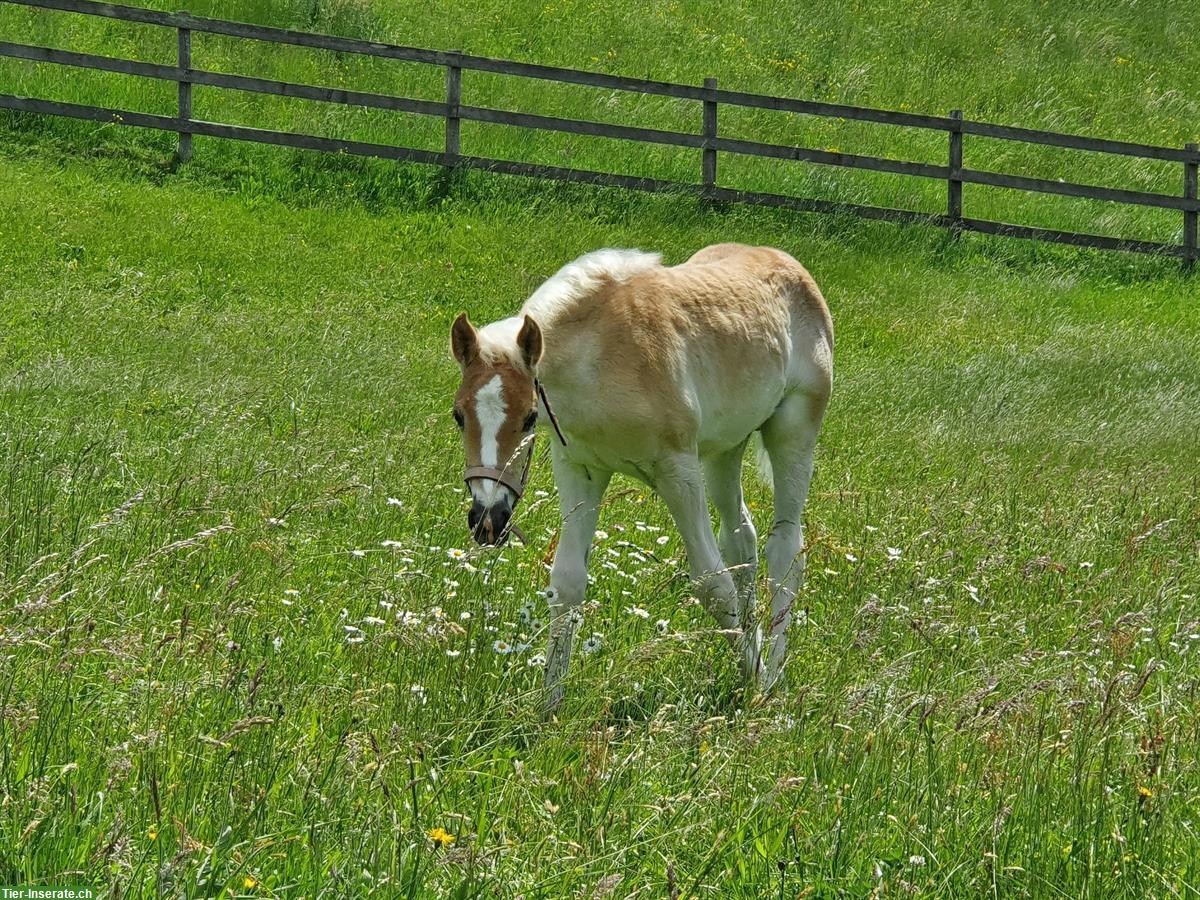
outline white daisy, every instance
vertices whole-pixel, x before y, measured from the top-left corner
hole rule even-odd
[[[582,644],[581,651],[586,654],[591,654],[600,650],[603,644],[603,639],[598,633],[594,633]]]
[[[512,652],[512,646],[507,642],[501,639],[502,640],[496,640],[493,644],[493,648],[494,652],[500,655],[506,655]]]
[[[656,622],[656,630],[659,635],[666,635],[670,628],[670,622],[666,619],[661,619]]]

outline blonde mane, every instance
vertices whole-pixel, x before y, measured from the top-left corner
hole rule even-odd
[[[525,314],[530,315],[544,328],[548,327],[558,315],[589,296],[606,281],[621,282],[635,275],[661,266],[661,254],[631,249],[606,248],[588,253],[566,264],[538,287],[525,303],[518,315],[492,323],[479,330],[481,354],[489,361],[511,358],[515,351],[516,338]]]
[[[590,295],[606,280],[623,281],[641,272],[661,267],[661,254],[631,249],[614,249],[610,248],[590,252],[566,264],[540,286],[523,305],[522,313],[529,314],[540,322],[552,320],[561,311]]]

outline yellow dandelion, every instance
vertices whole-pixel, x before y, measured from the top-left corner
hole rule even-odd
[[[254,889],[258,884],[255,878],[247,874],[243,879],[243,889],[248,891]]]
[[[448,832],[443,827],[435,827],[427,832],[429,839],[437,846],[444,849],[456,841],[456,836]]]
[[[157,839],[159,832],[157,826],[150,826],[147,831],[147,836],[150,841],[154,841]]]
[[[1145,786],[1140,785],[1138,788],[1138,792],[1142,797],[1149,798],[1153,797],[1153,793],[1151,789]]]

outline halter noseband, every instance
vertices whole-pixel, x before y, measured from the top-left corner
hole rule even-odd
[[[464,472],[464,483],[474,478],[485,478],[502,484],[514,492],[516,496],[513,506],[520,500],[525,490],[532,461],[536,436],[536,431],[529,436],[529,450],[519,479],[513,479],[506,467],[502,469],[493,467],[479,466],[467,467]],[[557,420],[541,382],[535,378],[534,385],[557,435],[563,446],[568,444]],[[515,525],[510,525],[511,530],[524,540],[523,535]]]

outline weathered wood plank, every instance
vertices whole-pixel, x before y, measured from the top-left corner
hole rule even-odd
[[[645,128],[554,117],[471,106],[460,106],[460,114],[463,119],[533,129],[611,138],[647,143],[653,143],[698,148],[703,146],[705,140],[699,135]]]
[[[747,155],[813,162],[828,165],[893,173],[940,179],[948,178],[949,167],[943,166],[853,154],[725,138],[718,138],[715,142],[716,147],[721,150]]]
[[[1113,201],[1121,203],[1180,210],[1200,209],[1200,201],[1169,195],[1104,187],[983,171],[964,169],[960,171],[962,182],[1082,198]]]
[[[973,121],[964,122],[964,133],[1019,142],[1043,144],[1065,148],[1171,161],[1200,161],[1200,152],[1174,148],[1076,135]]]
[[[963,198],[961,173],[963,166],[963,114],[961,110],[952,110],[949,116],[956,126],[949,132],[947,192],[947,214],[952,223],[956,223],[963,218]],[[962,229],[955,224],[950,226],[956,237]]]
[[[192,118],[192,85],[188,79],[191,67],[191,31],[181,27],[178,31],[178,46],[177,65],[179,74],[178,91],[178,116],[181,121],[186,122]],[[177,155],[180,162],[188,162],[192,154],[192,133],[187,131],[179,132]]]
[[[1196,210],[1187,210],[1184,214],[1183,240],[1184,262],[1185,271],[1190,272],[1194,270],[1196,261],[1200,256],[1198,249],[1198,220],[1200,216]],[[1198,171],[1200,167],[1197,162],[1184,163],[1184,199],[1196,200],[1198,192]],[[1195,152],[1200,151],[1200,144],[1190,143],[1185,146],[1188,151]]]
[[[965,229],[986,234],[1031,239],[1091,248],[1167,256],[1183,256],[1183,249],[1178,245],[1118,238],[1091,234],[1064,231],[985,220],[965,218],[961,224]]]

